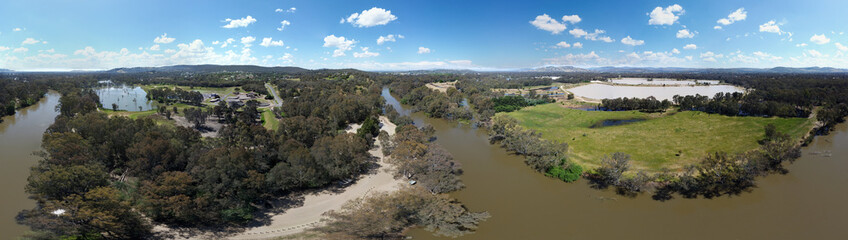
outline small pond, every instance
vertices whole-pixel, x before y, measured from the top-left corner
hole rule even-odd
[[[609,119],[605,120],[599,121],[593,124],[590,128],[600,128],[614,126],[623,125],[638,122],[644,121],[647,119]]]

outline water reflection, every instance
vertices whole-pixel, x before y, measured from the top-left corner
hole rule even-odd
[[[118,110],[133,111],[146,111],[154,109],[153,102],[146,99],[147,94],[145,90],[137,86],[116,85],[118,86],[111,85],[109,86],[95,89],[95,91],[99,97],[103,108],[112,109],[112,103],[117,104]]]
[[[659,100],[667,99],[671,101],[674,95],[694,95],[698,94],[711,97],[720,92],[741,92],[744,90],[733,85],[687,86],[627,86],[592,83],[568,89],[567,90],[578,96],[594,99],[609,99],[623,97],[634,98],[646,98],[652,96]]]

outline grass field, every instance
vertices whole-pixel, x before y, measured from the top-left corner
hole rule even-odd
[[[565,108],[558,103],[525,108],[519,111],[506,114],[518,119],[521,125],[542,133],[543,138],[569,143],[569,158],[590,169],[597,167],[602,156],[618,152],[631,154],[634,168],[650,171],[657,171],[663,168],[679,170],[686,165],[695,163],[708,154],[719,151],[734,153],[755,149],[758,145],[758,141],[764,137],[764,126],[770,123],[775,125],[779,131],[790,134],[794,138],[799,138],[811,130],[813,122],[809,119],[793,118],[732,117],[691,111],[648,114],[636,111],[603,112],[578,110]],[[594,128],[589,128],[597,122],[610,119],[633,119],[635,118],[648,120],[623,125]]]
[[[263,126],[267,129],[274,131],[275,131],[279,128],[280,122],[279,120],[275,118],[274,113],[269,109],[260,109],[261,112],[262,110],[261,117],[261,121],[263,122]]]

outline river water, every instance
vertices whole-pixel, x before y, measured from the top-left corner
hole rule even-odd
[[[0,165],[0,178],[0,202],[2,206],[0,210],[0,239],[16,239],[30,229],[26,226],[18,225],[14,219],[18,212],[25,209],[33,208],[35,204],[24,191],[30,167],[37,163],[38,158],[31,154],[35,151],[40,150],[42,135],[47,128],[51,125],[58,114],[55,109],[59,102],[60,95],[56,92],[51,91],[36,104],[20,110],[14,115],[5,117],[0,125]]]
[[[848,129],[843,123],[830,135],[817,137],[809,146],[804,148],[802,157],[788,168],[791,173],[761,178],[752,192],[734,196],[711,199],[684,199],[679,197],[665,202],[653,201],[648,194],[632,198],[618,196],[610,190],[594,190],[582,179],[575,183],[566,183],[535,172],[523,163],[523,157],[512,155],[496,145],[489,144],[484,130],[453,122],[429,118],[418,112],[411,115],[417,124],[425,123],[434,126],[438,143],[448,150],[463,165],[465,189],[451,194],[473,211],[488,211],[492,217],[481,224],[477,232],[460,239],[843,239],[848,233],[848,167]],[[440,239],[421,229],[413,229],[408,233],[415,239]],[[404,107],[384,89],[384,98],[397,109]]]

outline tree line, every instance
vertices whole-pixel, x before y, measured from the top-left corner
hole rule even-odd
[[[18,109],[30,106],[36,103],[47,93],[48,85],[42,82],[24,81],[0,78],[0,122],[2,122],[2,116],[14,115],[17,109]]]
[[[203,100],[203,96],[200,92],[194,91],[186,91],[179,87],[176,87],[172,89],[168,87],[161,87],[157,88],[153,88],[147,91],[147,96],[146,94],[148,100],[154,100],[160,103],[170,104],[175,103],[183,103],[196,106],[200,106]]]

